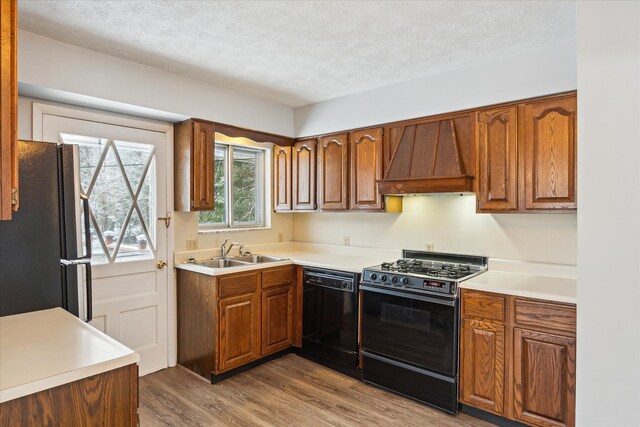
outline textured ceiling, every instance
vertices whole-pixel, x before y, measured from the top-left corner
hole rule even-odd
[[[575,3],[560,1],[528,2],[524,1],[428,2],[404,1],[318,1],[298,2],[276,1],[139,1],[19,0],[19,26],[23,29],[94,50],[209,82],[234,88],[294,107],[379,87],[489,60],[496,59],[575,40]]]

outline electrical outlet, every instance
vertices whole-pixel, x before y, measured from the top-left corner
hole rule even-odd
[[[283,237],[283,233],[281,232],[279,233],[278,234],[278,240],[276,241],[280,242],[283,242],[284,238]]]
[[[187,250],[197,250],[198,248],[198,240],[196,239],[190,240],[192,239],[188,239],[187,242]]]
[[[350,246],[350,236],[344,236],[343,240],[343,244],[346,246]]]
[[[425,246],[426,251],[433,251],[434,249],[434,243],[432,242],[427,242],[426,241]]]

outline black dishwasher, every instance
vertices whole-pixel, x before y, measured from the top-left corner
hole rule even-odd
[[[306,267],[304,271],[303,292],[303,332],[302,349],[298,352],[303,357],[355,378],[362,379],[361,371],[358,367],[358,288],[359,274],[325,269]]]

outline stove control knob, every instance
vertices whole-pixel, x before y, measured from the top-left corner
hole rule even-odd
[[[398,281],[398,277],[394,276],[391,278],[391,282],[393,283],[397,283]]]
[[[383,280],[383,282],[387,281],[388,277],[386,275],[382,275],[380,278],[382,282]]]
[[[375,273],[371,273],[370,278],[372,280],[376,280],[377,278],[377,274]]]
[[[407,285],[409,281],[408,278],[404,277],[401,280],[402,284],[406,285],[406,283]]]

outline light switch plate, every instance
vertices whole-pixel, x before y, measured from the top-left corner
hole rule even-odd
[[[192,239],[188,239],[187,242],[187,250],[197,250],[198,248],[198,240],[196,239],[190,240]]]

